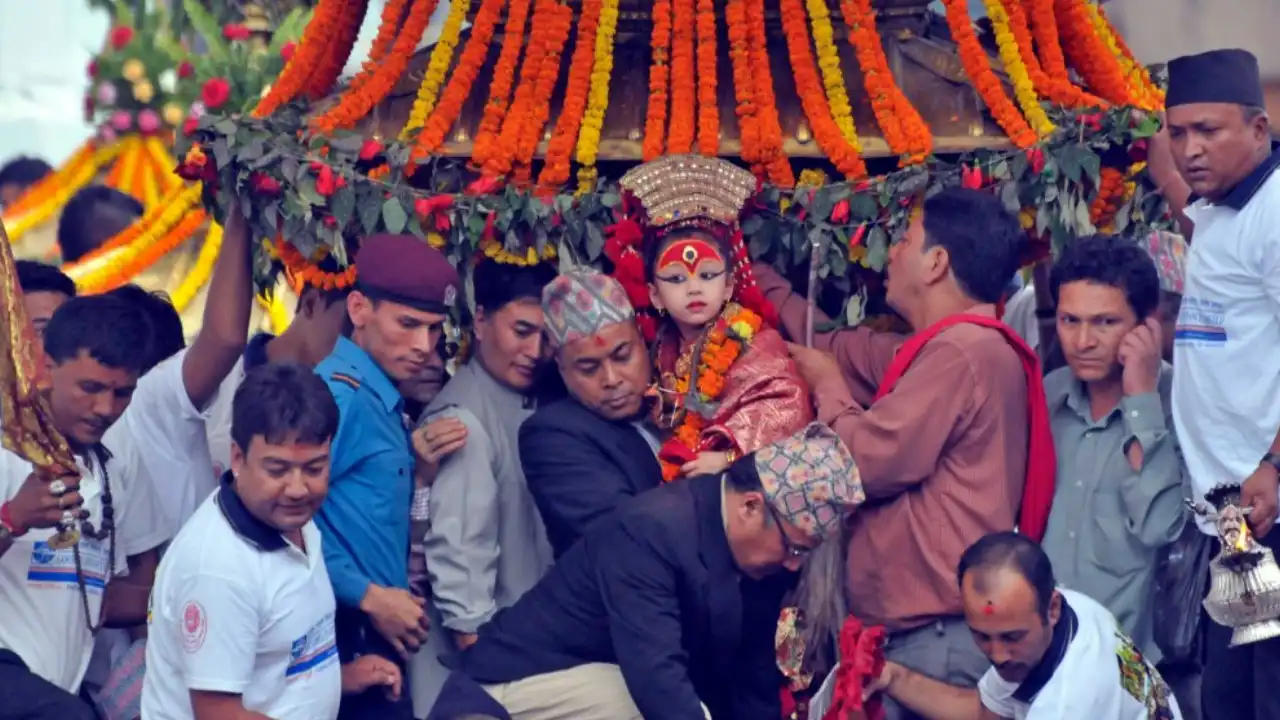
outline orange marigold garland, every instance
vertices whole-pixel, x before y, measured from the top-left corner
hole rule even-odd
[[[548,35],[547,50],[536,80],[530,106],[530,112],[523,125],[521,139],[515,159],[517,163],[517,177],[520,182],[527,182],[535,152],[549,117],[551,104],[551,97],[558,80],[562,56],[573,21],[573,11],[569,6],[555,3],[546,30]],[[594,27],[591,39],[594,41]],[[598,22],[598,11],[595,18]]]
[[[527,50],[520,68],[519,79],[509,111],[505,115],[499,135],[481,165],[486,176],[501,177],[511,172],[525,123],[531,113],[531,105],[550,40],[549,33],[557,5],[556,0],[536,0],[530,30]]]
[[[1112,167],[1103,167],[1099,176],[1097,193],[1090,205],[1089,210],[1090,220],[1096,229],[1110,223],[1121,205],[1125,187],[1125,178],[1121,171]]]
[[[697,96],[694,57],[694,45],[695,23],[694,0],[673,0],[673,35],[671,57],[671,115],[667,138],[668,154],[682,154],[690,152],[695,135],[695,101]]]
[[[1053,0],[1064,51],[1072,66],[1081,74],[1090,90],[1108,101],[1118,105],[1135,104],[1127,82],[1116,58],[1097,35],[1094,27],[1080,0]]]
[[[1055,0],[1019,0],[1026,12],[1034,39],[1040,67],[1052,79],[1070,84],[1070,79],[1067,71],[1065,58],[1063,54],[1059,30],[1054,8]]]
[[[386,56],[397,36],[397,32],[405,17],[405,12],[408,7],[409,0],[386,0],[382,13],[378,30],[372,42],[368,59],[362,65],[362,69],[379,62]]]
[[[329,48],[311,74],[306,90],[306,95],[313,101],[321,100],[332,91],[346,66],[356,42],[362,22],[365,17],[369,0],[347,0],[340,19],[338,29],[330,40]]]
[[[278,236],[272,247],[288,274],[301,284],[327,290],[342,289],[353,287],[357,274],[356,265],[351,265],[339,272],[331,272],[320,269],[317,264],[323,257],[312,260],[307,258],[292,244]]]
[[[759,315],[735,304],[727,307],[694,350],[698,362],[690,362],[689,374],[677,374],[673,379],[673,389],[686,412],[664,447],[672,446],[669,453],[659,452],[664,482],[670,482],[680,476],[681,467],[665,458],[696,454],[703,450],[701,434],[707,423],[706,419],[690,408],[687,396],[696,394],[698,403],[704,406],[713,405],[723,392],[728,372],[763,326],[763,321]]]
[[[994,118],[1016,147],[1027,149],[1036,143],[1037,136],[1015,104],[1011,101],[999,79],[991,68],[987,54],[981,45],[973,28],[967,2],[960,0],[943,0],[946,11],[946,18],[962,64],[974,87]]]
[[[738,119],[742,159],[751,165],[758,178],[764,175],[764,169],[758,165],[760,160],[757,112],[753,91],[752,72],[748,50],[748,30],[744,0],[728,0],[724,10],[736,101],[735,111]]]
[[[850,30],[850,40],[863,73],[864,85],[879,127],[892,152],[899,157],[900,166],[922,163],[932,151],[932,133],[923,119],[896,83],[884,52],[870,0],[841,0],[842,14]]]
[[[764,0],[746,0],[745,10],[748,33],[748,52],[750,60],[759,144],[759,160],[772,184],[786,188],[793,187],[795,183],[794,173],[787,158],[783,152],[783,137],[773,84],[772,72],[766,34]]]
[[[316,95],[326,93],[336,79],[348,56],[365,9],[367,0],[320,0],[304,31],[301,41],[294,54],[254,110],[252,115],[263,118],[303,94]],[[342,44],[349,39],[344,51]]]
[[[152,238],[140,237],[137,242],[118,251],[122,257],[118,260],[113,258],[106,261],[107,267],[100,270],[90,270],[81,277],[77,277],[77,290],[84,294],[104,293],[124,285],[185,242],[203,225],[207,217],[202,209],[183,215],[179,223],[160,236]],[[83,261],[65,269],[73,276],[77,276],[76,267],[84,268],[88,265]]]
[[[865,164],[860,155],[835,123],[822,80],[817,71],[810,41],[804,6],[800,0],[780,0],[782,22],[797,91],[819,146],[842,174],[851,179],[866,177],[867,171]]]
[[[531,0],[511,0],[511,6],[504,27],[504,35],[498,59],[495,64],[487,101],[477,130],[472,152],[472,163],[477,167],[483,167],[492,155],[494,145],[503,126],[515,82],[516,70],[524,44],[524,37]],[[473,59],[476,74],[487,57],[487,48],[476,56],[469,55],[471,47],[470,41],[463,62]],[[469,83],[459,89],[463,91],[458,110],[472,87]],[[447,133],[451,123],[442,132]]]
[[[718,156],[720,143],[720,124],[717,91],[717,61],[716,14],[714,0],[697,0],[696,29],[697,48],[696,53],[698,117],[697,141],[700,154],[708,156]]]
[[[312,126],[320,132],[329,133],[339,129],[348,129],[369,113],[376,104],[382,101],[393,88],[403,74],[423,35],[436,6],[436,0],[413,0],[391,50],[382,62],[366,66],[351,82],[337,104],[312,121]]]
[[[486,58],[506,0],[484,0],[474,19],[468,40],[455,68],[430,116],[415,140],[412,155],[413,161],[421,161],[436,151],[442,143],[458,117],[479,73],[480,68]],[[527,9],[527,0],[523,4]]]
[[[603,0],[583,0],[580,19],[577,24],[574,49],[571,60],[562,108],[554,128],[545,157],[544,166],[538,181],[541,189],[550,190],[566,183],[571,173],[570,162],[587,104],[595,53],[595,45]]]
[[[647,162],[663,154],[666,137],[670,78],[671,74],[670,57],[672,38],[672,0],[654,0],[652,7],[651,58],[648,86],[649,93],[647,102],[645,132],[642,145],[642,159]]]
[[[1035,53],[1035,44],[1021,0],[1000,0],[1008,16],[1010,32],[1014,37],[1027,72],[1038,93],[1054,102],[1073,108],[1100,108],[1109,106],[1108,102],[1086,92],[1068,81],[1049,75],[1041,65]],[[1052,32],[1056,39],[1056,24]]]

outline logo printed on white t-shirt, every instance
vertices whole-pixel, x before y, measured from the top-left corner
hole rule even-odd
[[[74,587],[78,586],[75,554],[72,548],[58,549],[52,548],[47,541],[34,541],[27,577],[29,586],[37,588],[59,588]],[[105,589],[107,569],[107,557],[99,543],[85,538],[79,544],[80,566],[87,592],[94,595],[101,595]]]
[[[182,620],[182,630],[184,650],[189,653],[195,653],[201,648],[207,634],[208,622],[205,610],[198,602],[190,601],[183,607]]]
[[[1226,309],[1223,303],[1191,296],[1187,296],[1183,299],[1175,329],[1175,343],[1179,345],[1187,345],[1206,348],[1224,346],[1228,340],[1228,335],[1225,326]]]
[[[335,662],[337,655],[334,619],[333,613],[327,613],[323,618],[309,629],[307,633],[293,641],[290,653],[290,660],[286,670],[286,676],[290,681]]]

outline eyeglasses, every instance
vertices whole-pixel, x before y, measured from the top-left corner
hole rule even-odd
[[[781,517],[770,501],[766,500],[765,503],[779,532],[784,551],[785,559],[803,559],[811,552],[812,548],[805,547],[797,545],[789,538],[784,529]]]

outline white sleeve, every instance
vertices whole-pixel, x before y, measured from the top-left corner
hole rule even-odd
[[[988,669],[978,683],[979,696],[983,706],[989,711],[1002,718],[1015,718],[1017,707],[1012,697],[1012,689],[998,675],[994,667]]]
[[[177,625],[167,630],[178,634],[180,669],[184,683],[189,690],[242,694],[252,679],[259,636],[258,605],[253,593],[241,580],[204,573],[184,577],[172,597],[170,624]]]
[[[107,466],[112,488],[117,542],[119,549],[115,574],[123,573],[120,565],[128,558],[158,547],[173,537],[168,517],[160,503],[150,478],[145,472],[141,472],[137,458],[138,446],[131,438],[120,434],[113,445],[107,446],[113,455]]]

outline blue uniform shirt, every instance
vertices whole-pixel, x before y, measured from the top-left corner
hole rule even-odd
[[[395,385],[367,353],[348,338],[340,338],[332,353],[315,368],[318,375],[327,383],[341,413],[338,431],[331,448],[331,471],[328,497],[315,519],[322,533],[324,557],[338,603],[357,608],[370,583],[386,587],[407,589],[411,502],[413,490],[413,455],[402,411],[403,400]]]

